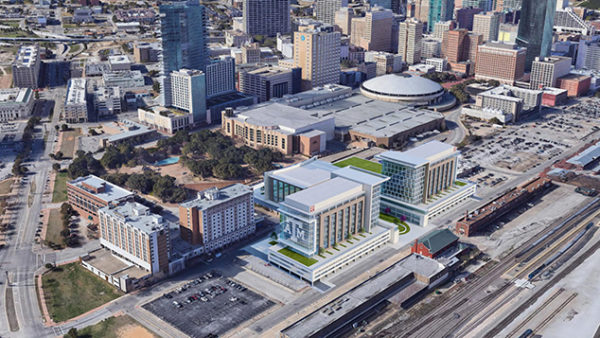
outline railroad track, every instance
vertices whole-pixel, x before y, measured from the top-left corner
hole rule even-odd
[[[562,303],[547,317],[534,329],[532,333],[535,334],[539,332],[544,327],[559,313],[575,298],[578,296],[578,293],[574,293],[570,296]]]
[[[524,326],[532,320],[538,313],[536,310],[535,312],[533,312],[512,331],[506,336],[506,338],[510,338],[513,336],[517,335],[522,330]],[[547,307],[552,301],[562,294],[565,290],[564,288],[561,288],[558,290],[541,305],[537,310],[540,311]]]
[[[518,252],[512,252],[505,257],[496,265],[483,275],[477,277],[470,282],[468,287],[464,286],[453,294],[440,306],[419,320],[411,322],[413,324],[399,323],[379,333],[383,335],[389,335],[399,337],[428,337],[432,335],[422,332],[431,330],[439,335],[441,329],[449,334],[461,328],[467,321],[473,319],[472,315],[476,314],[509,289],[515,278],[509,281],[498,289],[485,296],[474,304],[470,302],[472,295],[482,292],[493,282],[509,271],[521,264],[518,258],[523,257],[523,262],[531,256],[524,257],[527,252],[538,250],[543,251],[573,229],[592,214],[600,210],[600,199],[596,198],[572,215],[562,220],[552,227],[543,230],[525,243],[526,250]],[[452,312],[459,313],[458,323],[451,324],[457,320],[456,315],[452,316]],[[468,307],[462,311],[460,307]]]

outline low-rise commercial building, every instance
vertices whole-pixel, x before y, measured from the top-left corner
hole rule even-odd
[[[39,83],[40,61],[39,45],[27,45],[20,47],[15,57],[15,59],[12,65],[12,70],[13,84],[15,87],[36,89]]]
[[[122,113],[121,99],[122,100],[120,88],[118,87],[98,87],[94,89],[93,96],[93,105],[98,117],[102,117]]]
[[[133,53],[135,62],[140,63],[155,62],[159,61],[160,50],[160,46],[158,43],[142,42],[138,42],[134,44],[134,49]]]
[[[591,78],[590,76],[575,74],[570,74],[557,79],[557,85],[559,88],[567,90],[568,97],[578,97],[586,93],[590,90],[591,84]]]
[[[132,200],[134,196],[133,193],[109,182],[105,181],[94,175],[89,175],[84,177],[80,177],[67,183],[67,190],[68,202],[80,215],[82,220],[86,220],[92,223],[98,223],[98,209],[105,207],[112,203],[117,203],[128,200]]]
[[[480,93],[476,96],[476,106],[482,109],[489,108],[487,109],[499,110],[507,114],[512,114],[516,122],[519,119],[521,114],[541,109],[541,105],[543,92],[539,90],[526,89],[512,86],[503,85]]]
[[[0,89],[0,122],[4,122],[28,118],[32,113],[35,100],[33,92],[30,88],[11,88],[9,89]]]
[[[180,204],[179,209],[180,230],[181,238],[194,245],[202,245],[205,252],[212,252],[255,233],[256,228],[254,216],[253,190],[244,184],[234,184],[220,189],[215,188],[207,190],[198,194],[197,198]]]
[[[240,30],[229,30],[225,31],[225,42],[227,46],[232,47],[238,47],[238,48],[244,45],[248,44],[252,42],[252,37]]]
[[[311,112],[277,103],[267,103],[244,109],[238,108],[238,110],[228,109],[222,112],[221,125],[222,130],[225,135],[242,139],[249,146],[256,149],[264,147],[279,151],[286,155],[300,153],[308,156],[319,153],[325,150],[326,142],[334,137],[335,122],[333,117],[316,117]]]
[[[151,213],[148,207],[136,202],[124,202],[118,205],[109,204],[108,206],[98,209],[100,244],[118,256],[153,274],[168,273],[170,242],[168,225],[161,215]]]
[[[473,196],[476,188],[474,184],[457,180],[456,166],[459,154],[455,147],[438,141],[432,141],[404,152],[390,151],[377,155],[382,164],[382,174],[391,178],[384,184],[382,192],[381,211],[386,214],[415,225],[424,226],[428,225],[429,220],[443,213],[459,203]]]
[[[71,123],[83,123],[88,121],[87,92],[86,85],[87,83],[85,78],[72,78],[68,81],[66,97],[63,109],[64,109],[64,113],[63,117],[66,122]]]
[[[180,130],[184,130],[190,128],[194,123],[194,118],[192,114],[178,110],[174,108],[169,108],[158,106],[152,106],[154,107],[142,108],[138,108],[138,120],[144,125],[148,126],[157,130],[171,135]]]
[[[117,130],[117,132],[109,136],[107,136],[101,139],[100,144],[103,147],[107,147],[111,145],[115,146],[124,143],[134,145],[153,140],[158,138],[158,133],[153,129],[151,129],[141,124],[128,120],[123,120],[118,122],[114,122],[113,125],[105,125],[105,128],[112,128],[114,126]]]
[[[542,89],[543,93],[542,96],[542,100],[541,104],[544,106],[549,106],[551,107],[565,104],[568,99],[568,91],[564,89],[547,87]]]
[[[442,229],[438,230],[435,230],[415,241],[414,245],[411,246],[411,253],[416,253],[430,258],[434,258],[457,244],[459,238],[447,229]]]
[[[544,177],[538,177],[528,182],[512,189],[503,195],[475,210],[471,211],[467,211],[463,217],[457,221],[455,231],[459,235],[468,237],[484,229],[514,209],[521,207],[533,198],[545,192],[552,185],[552,181],[548,178]]]
[[[102,74],[104,85],[108,87],[120,87],[121,89],[138,88],[145,86],[145,81],[143,76],[139,70],[128,70],[123,71],[113,71]]]
[[[110,66],[111,71],[127,71],[131,70],[132,61],[131,61],[127,55],[112,55],[108,57],[108,61]]]
[[[497,120],[499,123],[506,124],[514,120],[514,115],[510,112],[499,109],[489,108],[483,108],[475,106],[463,106],[461,109],[461,114],[469,117],[490,122]]]

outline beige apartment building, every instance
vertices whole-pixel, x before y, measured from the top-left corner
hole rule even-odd
[[[361,47],[369,51],[386,51],[388,52],[392,50],[392,27],[394,19],[393,11],[376,6],[366,12],[365,17],[355,17],[352,19],[350,40],[351,44]]]
[[[415,64],[421,62],[421,43],[423,32],[423,24],[417,20],[413,19],[400,23],[399,27],[398,50],[398,54],[401,55],[403,61],[409,65]]]
[[[301,26],[298,31],[294,33],[294,67],[298,67],[302,69],[302,89],[305,90],[333,83],[335,84],[339,83],[341,70],[340,65],[340,42],[341,34],[333,29],[333,26]]]

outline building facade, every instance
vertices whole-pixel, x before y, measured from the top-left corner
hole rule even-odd
[[[512,85],[524,75],[527,49],[515,45],[495,43],[487,43],[478,47],[475,75],[476,79],[487,80],[496,80],[504,84]]]
[[[140,88],[145,86],[145,82],[144,77],[139,70],[126,70],[122,71],[112,71],[103,73],[102,76],[103,82],[106,87],[119,87],[123,89],[129,89]]]
[[[294,77],[299,77],[298,70],[290,69],[274,66],[268,66],[251,71],[241,72],[239,75],[239,88],[241,92],[256,96],[259,103],[271,100],[271,98],[280,98],[288,94],[294,94]]]
[[[590,76],[574,74],[569,74],[558,79],[557,84],[558,88],[567,90],[567,95],[570,97],[578,97],[585,94],[590,90],[591,86],[591,78]]]
[[[94,89],[93,94],[93,105],[98,117],[102,117],[117,114],[122,112],[122,108],[121,101],[122,100],[120,88],[118,87],[105,87],[101,86]]]
[[[206,66],[206,97],[209,98],[220,95],[233,92],[235,91],[235,60],[229,56],[218,60],[214,60]]]
[[[13,83],[14,87],[37,89],[39,84],[40,60],[39,45],[27,45],[20,47],[16,55],[15,60],[12,65],[12,71]]]
[[[82,123],[88,121],[87,92],[86,85],[87,83],[85,78],[71,78],[68,82],[66,96],[64,106],[64,120],[69,123]]]
[[[98,209],[100,244],[115,254],[153,274],[162,273],[168,273],[170,243],[168,227],[162,216],[151,213],[148,207],[136,202],[125,202],[118,205],[111,205]]]
[[[348,0],[317,0],[315,3],[315,7],[314,9],[317,20],[331,25],[335,24],[335,16],[337,11],[344,8],[348,6]]]
[[[556,8],[556,0],[522,0],[521,11],[517,38],[516,43],[520,46],[526,48],[526,53],[525,70],[529,72],[536,57],[545,57],[550,56],[553,38],[553,33],[554,19]]]
[[[162,52],[162,74],[161,92],[164,106],[171,106],[170,77],[171,72],[184,68],[205,71],[206,66],[209,62],[209,55],[206,38],[206,20],[205,7],[196,2],[190,1],[185,2],[175,2],[159,5]]]
[[[0,89],[0,122],[7,122],[9,121],[25,119],[31,116],[35,100],[33,91],[29,88],[12,88],[8,89]]]
[[[181,69],[178,71],[170,73],[171,95],[171,106],[185,111],[189,113],[193,116],[193,122],[196,124],[200,124],[206,121],[206,79],[205,75],[202,71],[196,70]]]
[[[191,128],[194,124],[194,119],[192,114],[174,109],[164,108],[165,107],[153,106],[155,107],[143,108],[138,108],[138,119],[142,124],[157,130],[158,131],[172,135],[181,130],[185,130]]]
[[[501,14],[496,12],[486,12],[488,13],[478,14],[474,15],[473,23],[473,27],[472,31],[475,33],[482,34],[484,42],[491,41],[497,41],[499,33],[499,26],[501,22]]]
[[[290,2],[287,0],[243,0],[243,31],[247,34],[251,36],[255,35],[274,36],[278,33],[287,34],[291,32],[290,21]]]
[[[298,32],[294,32],[294,67],[302,69],[302,88],[303,90],[321,86],[332,83],[339,83],[341,70],[340,63],[340,42],[341,36],[339,32],[334,31],[332,26],[322,26],[317,28],[304,27],[300,27]]]
[[[180,204],[179,209],[180,228],[181,238],[194,245],[202,245],[205,252],[212,252],[246,237],[254,233],[256,229],[254,218],[254,207],[252,189],[245,185],[237,183],[221,189],[213,188],[198,194],[197,198]]]
[[[543,92],[539,90],[526,89],[512,86],[503,85],[481,93],[476,96],[476,105],[482,109],[489,109],[501,111],[506,114],[512,114],[515,121],[519,119],[521,115],[525,112],[533,111],[541,108]]]
[[[433,31],[434,24],[441,21],[448,21],[453,19],[454,9],[454,0],[429,0],[429,14],[427,22],[428,24],[428,30],[429,32]]]
[[[536,57],[532,64],[530,79],[530,89],[539,89],[545,87],[556,87],[558,78],[568,75],[571,67],[571,58],[550,56],[552,57],[540,58]]]
[[[416,20],[407,20],[399,24],[398,53],[404,62],[409,65],[415,64],[420,62],[422,57],[421,52],[421,43],[423,31],[423,24]]]
[[[101,179],[93,174],[85,177],[80,177],[72,181],[67,182],[67,190],[68,202],[74,210],[80,214],[82,220],[86,220],[91,223],[98,223],[98,209],[105,207],[112,203],[119,203],[124,201],[133,200],[134,194],[131,192],[111,183]]]
[[[394,18],[393,11],[376,6],[371,8],[366,12],[364,17],[355,17],[352,19],[350,39],[350,43],[363,48],[369,51],[384,51],[388,52],[392,50],[392,29]]]

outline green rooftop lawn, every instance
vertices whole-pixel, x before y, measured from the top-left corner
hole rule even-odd
[[[348,166],[352,166],[370,171],[377,173],[381,173],[382,169],[382,165],[378,163],[363,159],[356,157],[352,157],[333,164],[341,168]]]
[[[287,247],[279,250],[278,252],[290,258],[295,260],[304,265],[308,267],[318,262],[318,260],[312,258],[306,257],[287,248]]]
[[[460,187],[462,187],[466,185],[466,183],[462,182],[457,180],[457,181],[454,182],[454,184]]]

